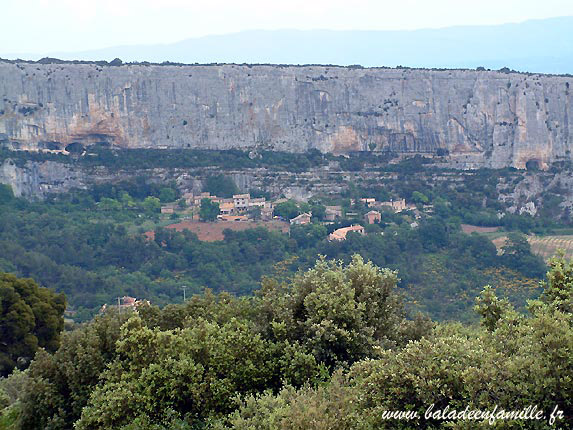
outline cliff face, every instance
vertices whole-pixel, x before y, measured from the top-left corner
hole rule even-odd
[[[573,78],[510,73],[448,70],[440,71],[401,69],[357,69],[321,66],[296,67],[227,65],[189,66],[126,65],[115,67],[90,64],[0,63],[0,144],[13,149],[71,151],[96,143],[129,147],[228,149],[233,148],[260,148],[296,152],[312,149],[340,154],[355,151],[394,151],[400,153],[449,154],[450,165],[462,168],[511,166],[523,169],[530,160],[543,168],[553,161],[572,159],[573,141]]]

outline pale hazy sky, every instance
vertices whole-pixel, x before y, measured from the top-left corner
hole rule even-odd
[[[325,29],[386,30],[434,28],[456,25],[498,24],[559,16],[573,16],[573,0],[323,0],[101,0],[0,0],[0,13],[2,29],[0,33],[0,53],[42,53],[87,50],[127,44],[150,44],[169,43],[193,37],[234,32],[251,29]]]

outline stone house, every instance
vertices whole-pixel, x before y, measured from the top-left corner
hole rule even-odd
[[[360,201],[368,206],[370,206],[376,202],[376,199],[374,198],[360,198]]]
[[[249,206],[250,198],[250,194],[235,194],[237,195],[233,195],[233,200],[235,208],[237,211],[246,210]]]
[[[251,198],[248,203],[248,206],[251,207],[264,207],[266,203],[266,201],[264,197],[260,197],[262,198]]]
[[[194,205],[194,194],[191,192],[187,192],[182,195],[182,197],[185,201],[188,206],[190,206]]]
[[[395,212],[400,212],[407,209],[407,206],[404,198],[399,200],[392,200],[383,202],[379,202],[376,206],[376,207],[381,208],[386,207],[391,209]]]
[[[290,220],[290,224],[293,225],[300,225],[309,224],[311,221],[312,214],[310,213],[303,213],[294,218]]]
[[[220,203],[220,214],[225,215],[230,215],[235,213],[235,207],[233,201],[225,201],[230,199],[226,199]]]
[[[207,198],[214,201],[219,202],[220,198],[219,200],[216,196],[211,196],[209,192],[203,192],[198,195],[188,194],[183,195],[189,197],[184,197],[188,205],[199,206],[200,206],[201,202],[202,199]]]
[[[100,312],[105,312],[112,309],[119,310],[120,312],[123,310],[137,310],[137,307],[144,305],[150,305],[150,302],[147,300],[140,300],[129,296],[125,296],[118,299],[118,304],[109,305],[105,304],[101,307]]]
[[[367,213],[364,216],[365,221],[369,224],[380,223],[381,219],[381,213],[377,211],[372,210]]]
[[[261,219],[265,221],[268,221],[273,219],[274,209],[269,205],[270,206],[265,205],[265,206],[261,208]]]
[[[325,213],[325,220],[329,221],[333,221],[337,218],[339,218],[343,216],[342,207],[340,206],[326,206]]]

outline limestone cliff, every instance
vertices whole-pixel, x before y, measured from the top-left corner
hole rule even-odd
[[[171,65],[137,65],[105,66],[94,64],[52,64],[0,62],[0,144],[13,149],[72,151],[97,142],[126,147],[230,149],[235,148],[261,148],[300,152],[313,148],[338,154],[356,151],[392,151],[400,153],[448,154],[451,166],[464,168],[509,166],[524,168],[529,160],[543,168],[553,161],[573,158],[572,77],[461,70],[368,69],[327,66]]]

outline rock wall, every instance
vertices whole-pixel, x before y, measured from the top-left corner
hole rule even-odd
[[[260,148],[296,152],[312,149],[340,154],[356,151],[394,151],[400,153],[447,154],[452,167],[471,168],[483,166],[496,168],[508,166],[524,168],[529,161],[543,168],[553,161],[573,158],[573,110],[573,77],[462,70],[367,69],[326,66],[280,66],[212,65],[198,66],[150,65],[103,66],[95,64],[52,64],[0,62],[0,144],[13,149],[67,151],[81,151],[87,145],[98,143],[128,147],[229,149],[234,148]]]
[[[73,188],[87,188],[88,184],[96,183],[97,181],[85,172],[72,166],[65,164],[51,161],[37,162],[27,161],[24,166],[20,166],[10,159],[6,159],[0,165],[0,184],[7,184],[11,186],[13,192],[16,197],[36,198],[43,198],[52,193],[57,193],[66,192]],[[110,174],[101,178],[101,180],[110,179]]]
[[[232,178],[242,192],[247,192],[251,189],[263,189],[275,197],[282,195],[299,200],[306,200],[316,195],[338,195],[347,190],[350,183],[365,183],[393,189],[392,183],[404,180],[394,172],[383,173],[373,170],[354,172],[341,170],[336,163],[302,172],[275,171],[263,168],[256,168],[237,170],[223,170],[217,167],[208,167],[188,170],[179,168],[167,169],[117,170],[99,166],[86,169],[69,163],[62,163],[51,161],[30,161],[18,164],[7,158],[0,166],[0,182],[11,185],[15,195],[33,199],[42,199],[51,194],[68,192],[73,188],[85,189],[95,184],[120,182],[141,177],[164,183],[174,181],[182,192],[201,192],[206,178],[212,175],[222,173]],[[497,186],[500,201],[512,213],[529,213],[534,216],[540,208],[544,207],[547,198],[556,194],[562,197],[559,210],[565,219],[570,219],[573,212],[573,177],[570,170],[540,172],[516,171],[509,177],[499,176]],[[458,171],[420,172],[415,178],[423,181],[430,186],[446,183],[454,184],[473,178],[476,173],[472,171]]]

